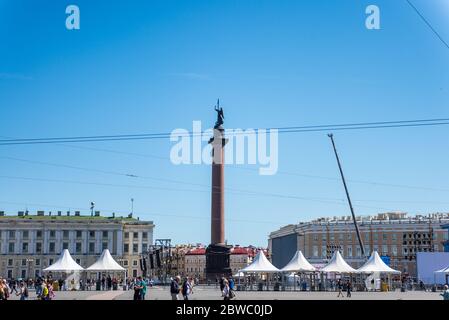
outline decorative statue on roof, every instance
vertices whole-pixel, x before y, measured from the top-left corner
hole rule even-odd
[[[224,121],[223,121],[224,119],[223,108],[219,107],[219,98],[217,101],[217,105],[215,106],[215,110],[217,113],[217,120],[214,127],[215,129],[219,128],[223,125]]]

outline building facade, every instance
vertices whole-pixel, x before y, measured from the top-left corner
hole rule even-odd
[[[365,256],[369,256],[373,250],[377,250],[392,267],[412,277],[416,277],[416,252],[434,252],[443,251],[444,245],[448,238],[448,232],[442,228],[442,225],[449,222],[449,214],[436,213],[423,216],[407,217],[407,213],[397,212],[391,212],[369,217],[357,217],[359,229],[365,252]],[[293,256],[296,250],[301,250],[306,258],[313,264],[321,265],[327,263],[335,250],[339,250],[347,262],[356,268],[360,267],[365,261],[355,230],[354,224],[351,217],[332,218],[322,218],[306,223],[302,222],[298,224],[285,226],[271,233],[268,240],[273,264],[280,269],[285,266]]]
[[[19,212],[17,216],[7,215],[0,211],[0,276],[8,278],[28,278],[43,274],[41,271],[56,261],[63,249],[68,249],[71,254],[78,264],[85,268],[94,263],[104,249],[109,249],[114,259],[127,270],[129,276],[137,276],[141,274],[139,262],[140,255],[152,243],[154,225],[152,221],[143,221],[130,217],[107,217],[101,216],[99,211],[92,215],[82,215],[77,211],[72,215],[69,211],[63,215],[60,211],[55,215],[47,214],[42,211],[38,211],[37,215],[30,215],[26,212]]]

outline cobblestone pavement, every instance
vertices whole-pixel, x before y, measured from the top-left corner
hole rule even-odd
[[[343,297],[337,298],[337,292],[298,292],[288,291],[282,292],[264,291],[260,292],[256,291],[236,291],[236,300],[443,300],[439,292],[408,291],[404,292],[397,291],[393,292],[353,292],[351,298]],[[56,295],[55,300],[133,300],[133,290],[128,291],[118,290],[116,291],[73,291],[55,292]],[[221,300],[221,295],[219,291],[213,287],[201,286],[196,286],[190,300]],[[155,286],[157,287],[148,288],[146,300],[167,300],[171,299],[168,287]],[[30,300],[36,299],[34,291],[30,291]],[[14,294],[11,297],[12,300],[19,300]]]

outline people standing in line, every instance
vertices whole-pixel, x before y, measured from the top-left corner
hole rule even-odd
[[[348,280],[346,286],[347,293],[347,297],[351,297],[352,285],[350,281],[351,280]]]
[[[448,285],[444,285],[443,293],[442,293],[439,295],[443,297],[443,300],[449,300],[449,287]]]
[[[223,281],[223,285],[222,296],[224,299],[225,300],[230,300],[231,291],[229,285],[228,280],[227,280],[223,278],[222,277]]]
[[[343,285],[341,279],[338,279],[337,284],[338,293],[337,297],[344,297],[342,289],[343,289]]]
[[[173,300],[179,300],[178,295],[180,291],[179,283],[181,279],[180,276],[177,276],[173,279],[172,279],[170,287],[170,291],[172,299]]]

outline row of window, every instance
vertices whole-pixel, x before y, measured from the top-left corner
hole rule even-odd
[[[32,276],[32,274],[30,270],[30,275],[27,269],[22,269],[20,273],[20,277],[24,279],[25,279]],[[15,278],[14,277],[13,270],[9,269],[10,270],[7,270],[6,278],[9,279]],[[132,277],[134,277],[134,278],[138,276],[138,269],[133,269],[132,272]],[[40,270],[35,270],[34,275],[34,277],[37,277],[42,274],[41,273]],[[14,276],[17,277],[17,276],[18,275]]]
[[[333,254],[334,250],[325,245],[321,246],[321,250],[319,253],[319,246],[312,246],[312,256],[325,258]],[[372,250],[378,251],[379,254],[397,256],[398,254],[398,246],[391,246],[383,245],[379,248],[378,246],[373,246]],[[361,257],[361,247],[356,245],[356,251],[354,256],[353,247],[351,246],[340,246],[339,250],[340,250],[345,257]],[[409,253],[424,252],[431,251],[430,248],[402,248],[402,254],[406,255]],[[365,250],[365,254],[371,254],[371,247],[368,245],[364,246]],[[438,245],[434,245],[433,250],[438,252]]]
[[[130,251],[130,245],[125,243],[123,249],[124,253],[128,253],[133,254],[133,253],[138,254],[138,244],[132,244],[132,251]],[[8,243],[8,248],[7,253],[12,254],[16,253],[16,246],[14,242]],[[83,249],[83,242],[75,242],[75,253],[82,253]],[[56,242],[49,242],[48,247],[48,253],[56,253]],[[35,249],[34,253],[38,254],[43,253],[42,244],[40,241],[35,244]],[[88,245],[88,253],[92,253],[92,254],[96,252],[95,247],[95,243],[91,241]],[[30,248],[29,243],[25,242],[22,245],[22,253],[30,253],[29,250]],[[62,250],[69,249],[69,242],[62,242]],[[148,243],[142,243],[142,252],[146,252],[148,247]],[[108,242],[102,242],[101,251],[108,248]]]
[[[362,233],[362,237],[363,237],[365,241],[370,241],[372,236],[372,240],[377,241],[379,240],[379,235],[381,235],[382,240],[386,242],[389,238],[389,234],[391,237],[391,241],[398,241],[398,233],[367,233]],[[416,232],[414,233],[405,233],[402,235],[403,239],[431,239],[429,238],[437,239],[437,233],[420,233]],[[353,237],[353,231],[348,233],[329,233],[329,240],[334,241],[337,239],[341,241],[347,240],[352,241]],[[320,235],[322,241],[327,241],[328,235],[327,233],[322,233],[320,234],[316,233],[312,235],[313,241],[318,241]],[[445,233],[443,235],[443,239],[447,240],[449,234]]]
[[[63,238],[69,238],[70,231],[71,232],[75,233],[75,237],[79,239],[83,237],[83,231],[81,230],[72,231],[66,230],[59,231],[53,230],[49,230],[49,235],[50,239],[56,238],[56,232],[61,232]],[[9,230],[5,232],[7,233],[9,239],[15,239],[17,234],[21,233],[22,239],[28,239],[30,236],[30,231],[28,230],[19,231],[13,230]],[[36,238],[41,239],[43,236],[43,230],[36,230]],[[89,238],[96,238],[96,231],[88,231]],[[109,238],[109,231],[102,231],[101,234],[103,238]],[[134,240],[139,238],[139,232],[132,232]],[[148,232],[142,232],[142,239],[148,239]],[[130,235],[130,232],[124,232],[125,239],[129,239]],[[2,232],[0,229],[0,238],[2,234]]]

